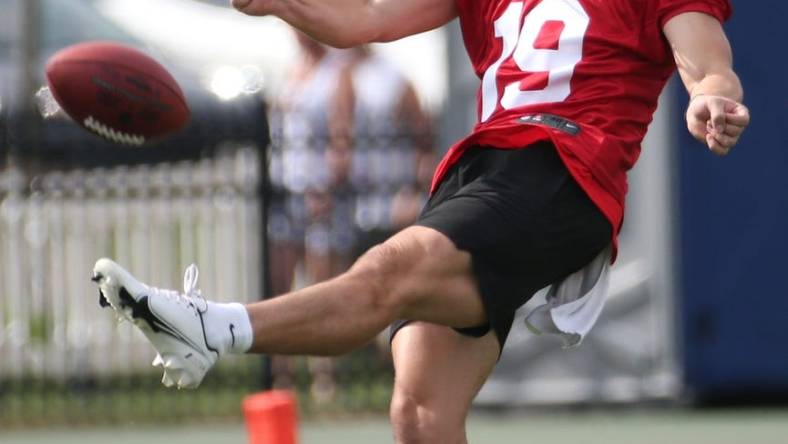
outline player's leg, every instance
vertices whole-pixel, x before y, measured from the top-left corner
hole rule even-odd
[[[349,271],[336,278],[280,297],[243,307],[238,304],[215,304],[195,298],[196,268],[185,280],[185,294],[146,286],[109,259],[99,259],[94,269],[94,279],[99,285],[102,301],[107,302],[124,318],[134,322],[148,338],[159,353],[154,363],[165,368],[164,384],[191,387],[198,385],[211,366],[225,353],[249,351],[282,354],[332,355],[348,351],[369,341],[396,319],[403,318],[428,321],[450,326],[467,327],[483,324],[487,318],[471,269],[470,254],[457,249],[446,236],[431,228],[416,226],[404,230],[362,256]]]
[[[466,443],[465,421],[472,401],[492,370],[499,356],[499,345],[495,335],[492,331],[480,338],[465,336],[448,327],[415,321],[400,329],[392,339],[392,351],[395,369],[395,383],[390,412],[396,443],[442,443],[453,444]]]
[[[145,286],[109,261],[98,261],[95,271],[102,293],[119,313],[139,324],[161,354],[160,344],[167,348],[174,362],[199,358],[188,370],[199,379],[224,351],[252,351],[285,354],[338,354],[369,341],[392,320],[402,318],[455,327],[476,327],[488,323],[501,341],[505,340],[515,310],[537,289],[557,281],[590,262],[609,242],[611,226],[574,181],[551,146],[544,145],[518,151],[481,149],[465,156],[435,193],[416,226],[404,230],[362,256],[349,271],[336,278],[278,298],[239,308],[210,305],[199,309],[178,297],[168,303],[169,293]],[[183,311],[175,306],[183,302]]]
[[[345,273],[331,280],[276,298],[247,306],[254,333],[252,351],[279,354],[307,354],[326,355],[346,352],[367,342],[396,319],[404,318],[421,320],[456,327],[468,327],[482,324],[487,320],[472,272],[470,254],[457,249],[446,236],[431,228],[416,226],[405,229],[365,254]]]

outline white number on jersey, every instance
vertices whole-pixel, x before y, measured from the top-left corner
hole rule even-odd
[[[481,122],[488,120],[496,110],[498,102],[504,110],[539,103],[560,102],[570,95],[570,83],[575,67],[582,59],[583,40],[590,21],[589,17],[578,0],[543,0],[527,14],[520,29],[519,22],[524,6],[522,1],[510,3],[505,11],[494,23],[495,37],[503,39],[503,49],[500,57],[485,71],[482,81],[482,107]],[[501,96],[497,84],[497,78],[499,67],[511,57],[520,71],[530,73],[547,73],[547,85],[541,89],[522,91],[519,80],[506,85]],[[559,33],[557,49],[536,48],[537,40],[547,26]]]

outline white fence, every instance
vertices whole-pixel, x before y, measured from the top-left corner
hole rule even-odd
[[[251,147],[235,147],[220,150],[217,156],[197,162],[59,172],[31,175],[13,167],[0,173],[0,357],[0,380],[21,377],[62,379],[78,377],[135,373],[148,368],[154,353],[141,334],[126,323],[118,324],[109,310],[99,308],[97,288],[90,280],[93,264],[100,256],[113,258],[146,283],[160,287],[180,289],[184,268],[193,262],[199,264],[201,293],[214,300],[252,301],[260,298],[262,277],[260,203],[258,188],[261,175],[259,152]]]

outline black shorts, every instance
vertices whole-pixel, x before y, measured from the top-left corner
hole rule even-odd
[[[448,172],[424,208],[416,224],[436,229],[452,240],[457,248],[469,252],[472,257],[472,265],[488,320],[486,324],[470,328],[457,328],[458,333],[479,337],[494,329],[502,348],[509,333],[516,310],[530,299],[534,293],[582,268],[597,256],[611,242],[612,226],[571,176],[551,143],[538,143],[520,150],[508,150],[480,147],[470,148]],[[400,320],[391,325],[391,339],[409,320]]]

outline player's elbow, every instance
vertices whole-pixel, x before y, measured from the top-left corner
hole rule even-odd
[[[322,39],[323,43],[335,48],[342,49],[346,49],[355,47],[370,43],[379,42],[380,33],[376,31],[373,27],[365,26],[351,27],[353,28],[339,29],[326,38]]]
[[[354,45],[352,40],[348,38],[340,37],[334,37],[332,38],[327,38],[321,39],[322,43],[328,46],[339,49],[346,49],[351,48],[358,45]]]
[[[403,37],[400,34],[396,33],[380,33],[373,42],[380,43],[387,43],[392,42],[398,40]]]
[[[380,11],[369,8],[353,29],[352,32],[347,32],[346,40],[343,47],[354,47],[366,44],[375,43],[384,43],[394,41],[402,37],[399,32],[399,26],[394,25],[391,20]]]
[[[325,40],[322,42],[334,48],[341,49],[346,49],[353,48],[369,42],[357,35],[339,35],[329,39]]]

